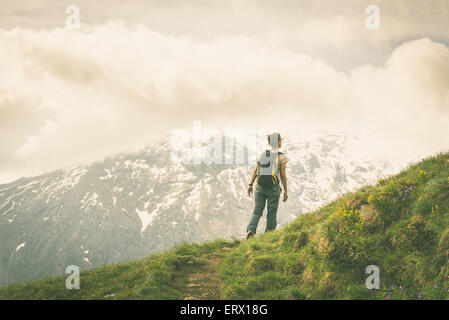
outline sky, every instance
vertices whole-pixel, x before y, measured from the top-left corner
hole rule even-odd
[[[449,149],[449,7],[447,0],[340,0],[208,0],[186,1],[141,0],[119,1],[1,0],[0,6],[0,185],[23,176],[35,175],[74,164],[100,159],[118,152],[135,149],[181,128],[192,128],[192,121],[201,121],[205,128],[255,128],[276,126],[286,130],[342,130],[352,134],[367,134],[371,137],[363,151],[387,159],[412,160]],[[372,17],[372,11],[366,11],[371,4],[379,9],[379,29],[368,29],[365,22]],[[73,13],[65,11],[70,4],[79,8],[79,29],[67,28]]]

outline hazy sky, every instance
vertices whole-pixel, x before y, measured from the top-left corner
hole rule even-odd
[[[1,0],[0,9],[0,184],[25,175],[31,175],[134,148],[181,127],[190,127],[193,120],[201,120],[206,127],[222,128],[227,127],[248,128],[270,126],[303,130],[327,128],[345,130],[352,133],[369,132],[374,138],[366,147],[382,157],[407,159],[449,149],[449,3],[445,0],[388,0],[384,1],[262,0],[153,1],[143,0],[119,1]],[[371,31],[365,27],[367,5],[373,4],[380,8],[380,29]],[[80,30],[68,30],[64,24],[68,16],[64,11],[71,3],[80,9]]]

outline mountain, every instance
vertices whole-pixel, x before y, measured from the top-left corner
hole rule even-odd
[[[108,265],[94,270],[80,273],[81,285],[80,290],[68,290],[65,286],[66,276],[28,282],[0,288],[0,299],[415,299],[449,299],[449,153],[431,157],[373,185],[366,186],[343,196],[312,212],[301,215],[289,224],[275,231],[258,235],[248,240],[217,240],[200,244],[184,244],[162,253],[151,255],[140,261]],[[379,281],[378,289],[367,289],[366,282],[376,268]]]
[[[166,138],[132,152],[119,154],[103,160],[69,167],[34,177],[21,178],[11,183],[0,185],[0,286],[64,273],[67,265],[76,265],[84,270],[111,263],[140,259],[152,253],[164,251],[184,242],[204,242],[218,237],[224,239],[241,238],[252,212],[253,200],[245,194],[253,164],[190,164],[174,163],[170,157],[171,147],[170,140]],[[354,146],[359,138],[336,132],[322,132],[309,136],[297,135],[285,140],[283,148],[290,160],[288,165],[289,201],[281,204],[278,215],[278,223],[283,226],[302,213],[315,209],[345,193],[366,184],[375,182],[378,178],[398,170],[398,166],[387,162],[355,157]],[[259,230],[264,228],[262,220]],[[200,148],[207,148],[205,143]]]

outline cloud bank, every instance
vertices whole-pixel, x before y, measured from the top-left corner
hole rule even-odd
[[[273,126],[295,129],[337,128],[353,133],[370,132],[373,138],[367,144],[367,149],[376,155],[392,158],[413,158],[449,148],[449,47],[426,37],[407,41],[394,48],[382,65],[364,65],[343,72],[313,56],[246,36],[225,37],[208,41],[198,41],[187,37],[168,35],[153,31],[144,24],[131,26],[121,21],[111,21],[102,25],[76,32],[60,28],[40,31],[25,29],[0,30],[0,142],[0,183],[22,175],[31,175],[79,162],[97,159],[115,152],[135,148],[180,127],[190,127],[193,120],[200,120],[211,128]]]

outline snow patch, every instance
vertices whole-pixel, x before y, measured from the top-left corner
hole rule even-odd
[[[107,175],[105,176],[99,177],[100,180],[104,180],[112,178],[113,176],[110,170],[108,169],[103,169],[106,171]]]
[[[15,205],[15,203],[16,202],[12,201],[12,206],[2,214],[2,216],[6,215],[9,211],[13,209]]]
[[[63,170],[63,174],[58,176],[54,179],[35,197],[40,199],[43,195],[47,195],[46,203],[48,203],[51,197],[55,195],[59,191],[63,191],[73,189],[80,181],[81,177],[87,174],[88,170],[83,166],[74,166]]]
[[[17,186],[18,191],[19,190],[24,189],[30,189],[28,188],[34,185],[34,184],[39,183],[39,180],[34,180],[24,185],[21,185]]]
[[[16,249],[15,251],[17,252],[18,251],[26,245],[26,242],[22,242],[24,243],[19,244]]]
[[[102,208],[103,206],[102,202],[100,202],[97,200],[99,196],[96,192],[92,192],[94,193],[88,198],[87,197],[89,193],[86,193],[82,200],[81,201],[82,205],[80,208],[80,209],[84,209],[84,211],[86,211],[92,206],[96,206]]]
[[[152,222],[156,217],[158,213],[159,208],[163,206],[164,205],[160,203],[156,206],[158,207],[150,213],[145,209],[146,210],[140,210],[137,208],[136,207],[136,212],[138,215],[141,221],[142,226],[141,229],[141,233],[143,233],[146,229]]]

